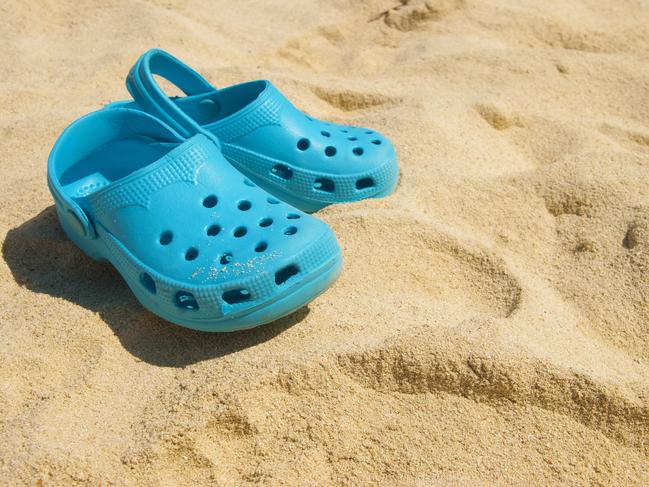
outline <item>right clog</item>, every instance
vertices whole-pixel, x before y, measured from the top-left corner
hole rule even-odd
[[[144,112],[125,108],[116,108],[92,113],[78,120],[65,130],[51,151],[48,163],[48,183],[55,200],[58,217],[66,234],[91,257],[113,263],[139,301],[152,312],[173,323],[203,331],[227,331],[257,326],[284,316],[305,305],[333,283],[341,269],[341,253],[333,232],[326,224],[280,201],[256,185],[225,161],[216,138],[201,134],[183,137],[165,123]]]
[[[201,132],[216,136],[221,142],[223,153],[227,160],[257,184],[284,201],[305,211],[312,212],[330,204],[356,201],[367,198],[383,197],[393,192],[397,184],[398,170],[395,150],[387,137],[372,129],[320,121],[300,111],[269,81],[253,81],[219,89],[215,88],[199,74],[176,58],[159,49],[152,49],[141,56],[131,70],[127,79],[127,86],[134,102],[118,102],[111,106],[126,106],[143,110],[161,119],[186,138]],[[169,98],[161,89],[153,75],[164,77],[181,89],[188,96]]]

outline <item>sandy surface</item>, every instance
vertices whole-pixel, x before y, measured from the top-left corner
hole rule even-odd
[[[0,241],[0,483],[39,485],[361,484],[414,485],[649,484],[649,3],[645,1],[421,0],[355,0],[214,2],[210,1],[101,2],[9,0],[0,4]],[[122,79],[140,52],[154,46],[165,48],[198,68],[218,86],[259,78],[272,79],[300,108],[320,118],[374,127],[395,141],[402,173],[398,191],[390,198],[331,208],[318,214],[334,228],[344,250],[346,267],[337,284],[307,308],[262,329],[226,335],[206,335],[172,326],[142,309],[112,267],[90,261],[65,238],[56,221],[45,179],[47,152],[69,121],[105,103],[126,97]]]

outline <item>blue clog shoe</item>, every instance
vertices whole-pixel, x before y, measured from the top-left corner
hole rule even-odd
[[[160,120],[142,111],[122,108],[93,112],[78,120],[65,130],[53,148],[48,161],[48,183],[55,200],[58,217],[67,235],[92,258],[112,262],[144,307],[165,319],[183,326],[206,331],[226,331],[252,327],[272,321],[305,305],[333,283],[341,270],[341,254],[334,235],[326,224],[278,200],[246,178],[223,158],[217,140],[201,133],[183,136]]]
[[[132,69],[127,79],[127,87],[135,102],[118,102],[112,106],[128,106],[141,109],[161,119],[184,137],[205,133],[216,136],[221,143],[223,153],[229,162],[257,184],[289,204],[308,212],[315,211],[329,204],[355,201],[366,198],[386,196],[395,190],[398,174],[395,150],[387,138],[373,130],[319,121],[301,112],[268,81],[254,81],[219,89],[215,88],[194,70],[164,51],[153,49],[142,55]],[[154,74],[164,77],[180,88],[188,96],[179,98],[169,98],[162,91],[154,78]]]

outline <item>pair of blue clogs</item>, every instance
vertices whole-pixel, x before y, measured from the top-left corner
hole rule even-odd
[[[165,319],[184,326],[207,331],[229,331],[268,323],[305,305],[330,286],[341,272],[341,253],[334,234],[325,223],[307,214],[327,205],[387,195],[395,189],[398,174],[395,151],[387,139],[373,130],[322,122],[300,112],[269,81],[254,81],[216,90],[196,72],[163,50],[151,50],[140,57],[125,81],[134,101],[113,103],[74,122],[62,134],[52,149],[48,163],[48,180],[62,227],[68,236],[91,257],[113,263],[143,306]],[[152,75],[165,77],[188,95],[179,99],[166,97]]]

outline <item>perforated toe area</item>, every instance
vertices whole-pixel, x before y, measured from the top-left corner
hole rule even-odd
[[[335,252],[335,242],[328,227],[316,219],[267,196],[263,191],[251,187],[248,180],[240,177],[240,181],[231,183],[224,192],[214,191],[198,200],[190,222],[179,220],[177,225],[161,224],[156,240],[156,259],[165,262],[169,273],[179,280],[188,275],[187,285],[171,291],[174,305],[181,310],[198,312],[218,305],[219,311],[224,316],[261,303],[288,288],[294,283],[314,270],[328,253]],[[164,285],[148,274],[141,280],[141,286],[150,291]],[[245,199],[232,199],[231,194],[247,194]]]
[[[395,187],[397,176],[396,155],[392,144],[378,132],[360,127],[325,122],[304,114],[296,108],[270,84],[259,98],[238,116],[205,126],[223,141],[223,153],[231,163],[271,191],[277,189],[279,197],[284,197],[295,204],[311,201],[325,203],[352,201],[374,196],[388,194]]]
[[[301,135],[297,143],[298,149],[303,152],[310,151],[321,151],[321,156],[326,163],[327,158],[333,158],[353,164],[360,163],[358,169],[372,169],[373,163],[357,160],[350,156],[379,158],[386,156],[379,150],[379,146],[391,146],[388,140],[377,132],[353,126],[348,126],[321,121],[305,115],[307,122],[301,131]],[[332,174],[341,172],[332,170]],[[348,168],[350,172],[355,168]]]
[[[312,117],[304,116],[308,123],[304,130],[312,135],[314,139],[303,137],[299,139],[298,146],[303,152],[321,150],[320,156],[324,162],[320,172],[329,173],[329,177],[315,177],[313,181],[313,190],[318,197],[323,197],[319,192],[329,193],[332,197],[336,197],[338,192],[344,192],[340,198],[360,196],[373,190],[379,185],[384,184],[385,175],[376,173],[376,169],[382,167],[380,161],[389,161],[393,151],[391,145],[387,139],[377,132],[357,127],[341,125],[317,120]],[[344,177],[344,182],[337,190],[335,181]],[[353,189],[357,191],[359,195],[350,195]],[[292,168],[286,166],[286,170],[293,172]]]

